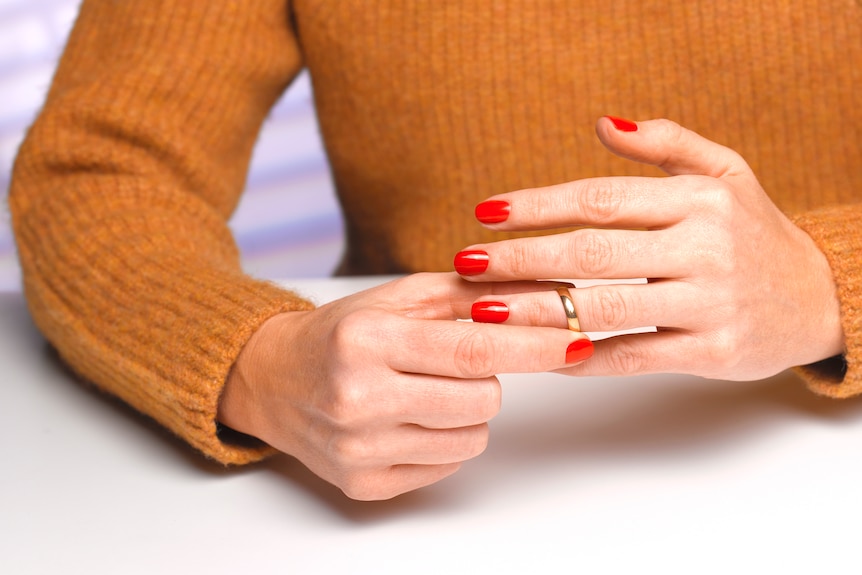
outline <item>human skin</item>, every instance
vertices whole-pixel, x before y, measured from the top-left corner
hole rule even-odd
[[[500,409],[501,391],[496,374],[510,372],[536,372],[556,369],[588,359],[594,348],[585,335],[554,327],[503,326],[452,320],[470,318],[471,303],[484,293],[498,297],[513,293],[553,290],[556,285],[531,282],[504,284],[463,282],[455,273],[411,275],[311,310],[281,314],[267,320],[243,349],[226,384],[219,406],[218,420],[233,429],[258,438],[301,461],[315,473],[340,488],[351,498],[365,500],[386,499],[437,481],[457,471],[461,463],[483,452],[488,442],[488,422]]]
[[[665,119],[638,123],[602,117],[596,127],[598,138],[609,150],[625,158],[662,168],[671,178],[606,177],[497,195],[477,206],[477,216],[495,230],[532,230],[571,226],[588,227],[560,234],[470,246],[464,251],[484,260],[484,268],[459,267],[464,278],[476,282],[521,280],[540,277],[609,279],[648,278],[647,284],[600,286],[570,290],[583,331],[611,331],[657,325],[658,332],[615,337],[595,343],[595,354],[588,362],[561,370],[571,375],[629,375],[656,372],[677,372],[730,380],[752,380],[767,377],[793,366],[805,365],[843,353],[844,341],[836,289],[827,260],[811,238],[797,227],[773,204],[742,156]],[[475,304],[477,322],[495,318],[482,310],[493,309],[507,325],[565,327],[563,310],[556,292],[479,298]]]

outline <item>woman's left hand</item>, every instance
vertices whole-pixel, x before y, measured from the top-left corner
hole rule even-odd
[[[571,226],[590,226],[573,231],[541,237],[510,240],[469,247],[455,257],[456,270],[469,281],[500,281],[542,278],[591,279],[649,278],[646,284],[608,285],[569,290],[583,331],[600,332],[657,326],[658,332],[622,335],[597,342],[593,358],[564,372],[579,375],[626,375],[656,372],[681,372],[722,379],[745,380],[765,378],[792,366],[808,364],[843,353],[844,344],[835,285],[825,257],[810,237],[783,215],[763,190],[749,166],[737,153],[664,119],[636,123],[604,117],[597,124],[598,137],[609,150],[628,159],[661,167],[671,178],[605,177],[497,195],[477,206],[477,218],[491,228],[501,230],[532,230]],[[481,299],[474,306],[474,319],[520,325],[567,326],[559,294],[552,291]]]

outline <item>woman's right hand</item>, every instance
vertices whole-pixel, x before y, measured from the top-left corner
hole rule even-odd
[[[300,460],[316,474],[342,489],[349,497],[362,500],[385,499],[435,482],[455,472],[461,463],[481,453],[488,443],[488,422],[500,409],[501,389],[495,373],[549,371],[585,360],[592,354],[592,343],[582,334],[558,328],[509,326],[452,321],[470,317],[470,305],[482,295],[553,289],[553,285],[532,282],[479,284],[465,282],[455,274],[415,274],[333,302],[314,310],[280,314],[266,321],[245,346],[228,379],[219,407],[219,421],[233,429],[258,438]]]

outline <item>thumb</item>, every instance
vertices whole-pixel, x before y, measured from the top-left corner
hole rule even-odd
[[[751,173],[750,168],[742,157],[733,150],[709,140],[692,131],[687,129],[672,121],[663,119],[636,122],[608,116],[599,119],[596,126],[597,135],[603,144],[616,155],[641,163],[657,166],[670,175],[700,175],[720,178]]]

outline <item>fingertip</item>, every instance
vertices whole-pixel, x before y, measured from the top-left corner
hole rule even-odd
[[[597,120],[595,129],[597,136],[603,145],[613,153],[626,157],[621,151],[627,149],[631,144],[627,143],[630,137],[641,130],[637,122],[622,117],[610,115],[606,115],[601,117]]]
[[[626,133],[634,132],[638,131],[638,124],[634,121],[625,118],[609,115],[605,115],[604,119],[608,120],[615,130]]]
[[[583,336],[571,342],[567,347],[565,357],[567,366],[583,362],[590,358],[594,353],[595,350],[593,342],[587,337]]]
[[[455,255],[453,262],[454,267],[457,273],[462,276],[474,276],[482,274],[487,270],[489,263],[489,255],[485,250],[471,249],[467,249],[459,252]]]
[[[491,225],[505,222],[509,217],[511,210],[511,206],[509,202],[504,200],[485,200],[477,205],[474,212],[477,220],[482,223]]]
[[[503,323],[509,318],[509,308],[505,303],[496,301],[480,301],[473,304],[471,308],[471,318],[474,322],[483,323]]]

